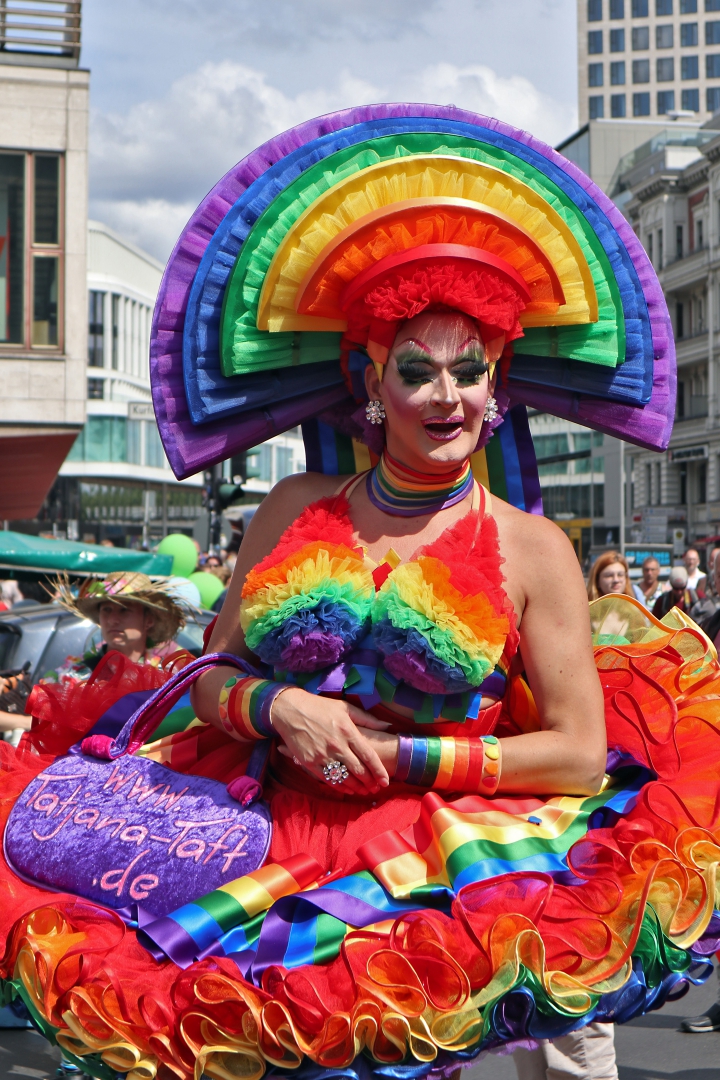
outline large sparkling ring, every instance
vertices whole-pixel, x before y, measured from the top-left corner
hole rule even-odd
[[[333,760],[326,763],[322,769],[325,780],[332,785],[340,784],[348,778],[349,774],[347,767],[341,762],[337,760]]]

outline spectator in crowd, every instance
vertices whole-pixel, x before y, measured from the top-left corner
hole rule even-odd
[[[708,558],[708,573],[703,586],[704,593],[691,608],[690,616],[703,628],[720,607],[720,594],[717,589],[718,579],[716,568],[720,571],[720,563],[717,559],[720,548],[713,548]]]
[[[667,586],[660,582],[660,564],[654,556],[649,556],[642,562],[642,578],[632,586],[635,597],[647,608],[652,609],[658,598],[667,590]]]
[[[697,621],[701,628],[714,643],[717,647],[720,642],[720,558],[716,558],[713,563],[712,576],[712,596],[707,597],[701,606],[709,610],[702,612],[700,602],[693,607],[693,612],[697,610],[700,617],[692,616]]]
[[[206,558],[203,564],[203,569],[209,571],[216,569],[220,569],[222,567],[223,563],[219,555],[209,554]]]
[[[598,557],[591,569],[588,585],[588,596],[590,601],[595,600],[610,593],[617,593],[634,596],[633,588],[630,583],[628,563],[624,556],[616,551],[607,551]]]
[[[105,654],[112,650],[120,652],[134,663],[150,662],[159,646],[172,640],[186,622],[182,609],[161,585],[156,585],[143,573],[112,572],[103,580],[91,580],[83,584],[76,598],[67,582],[60,585],[57,596],[58,602],[74,613],[98,623],[103,642],[100,648],[93,648],[82,657],[69,657],[58,671],[53,673],[54,678],[72,677],[81,679],[88,678]]]
[[[661,619],[674,607],[678,607],[683,612],[689,614],[692,607],[698,599],[696,590],[688,587],[689,576],[685,566],[677,566],[672,568],[669,577],[670,588],[657,599],[651,611],[656,618]]]
[[[687,587],[692,590],[700,594],[704,594],[705,589],[706,575],[699,569],[700,558],[697,550],[693,548],[689,548],[682,559],[688,575]]]
[[[10,610],[17,603],[24,599],[23,595],[17,581],[10,579],[0,582],[0,586],[2,602],[5,606],[4,610]]]

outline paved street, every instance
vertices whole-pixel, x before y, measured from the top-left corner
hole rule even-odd
[[[680,1017],[701,1013],[715,998],[717,983],[714,977],[705,986],[694,989],[681,1001],[668,1005],[660,1012],[649,1015],[617,1029],[616,1039],[620,1080],[720,1080],[720,1033],[698,1036],[685,1035],[677,1031]],[[26,1077],[38,1080],[52,1080],[60,1054],[32,1030],[6,1030],[0,1032],[0,1079]],[[475,1068],[464,1074],[463,1080],[517,1080],[511,1057],[488,1056]]]

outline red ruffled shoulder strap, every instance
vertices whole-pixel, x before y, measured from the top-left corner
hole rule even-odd
[[[331,547],[343,546],[362,557],[363,551],[354,541],[354,530],[349,515],[349,503],[342,493],[338,495],[323,498],[309,505],[293,523],[284,531],[274,549],[253,568],[253,575],[261,574],[277,565],[309,544],[322,542]]]

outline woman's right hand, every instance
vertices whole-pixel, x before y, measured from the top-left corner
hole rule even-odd
[[[357,794],[374,794],[389,785],[388,773],[375,750],[355,724],[356,719],[365,727],[380,731],[385,731],[388,725],[360,709],[341,700],[317,696],[295,687],[291,687],[278,696],[272,704],[271,721],[282,741],[279,752],[292,759],[317,780],[327,783],[322,771],[324,765],[331,761],[341,761],[347,768],[350,776],[337,787],[344,793]]]

